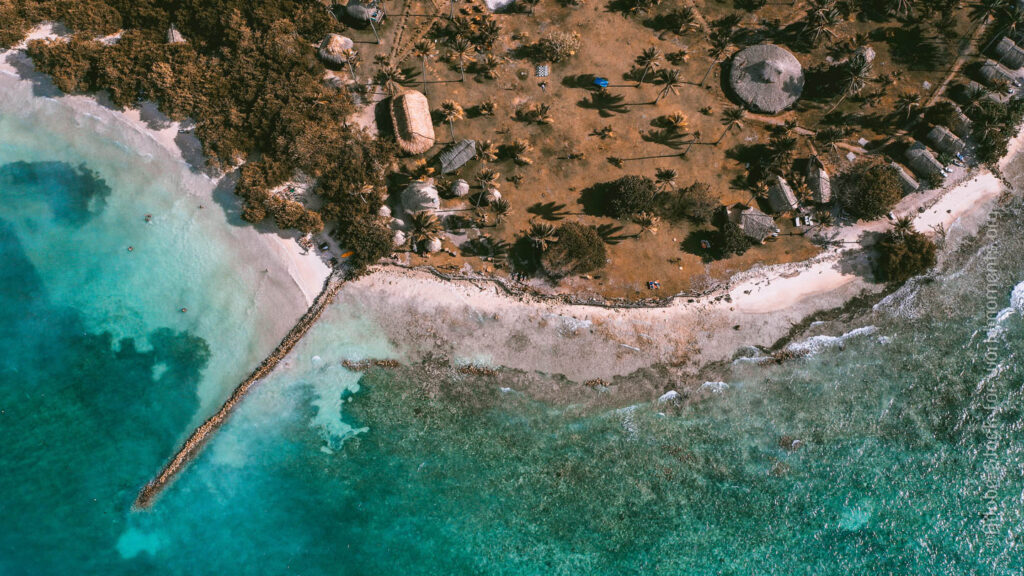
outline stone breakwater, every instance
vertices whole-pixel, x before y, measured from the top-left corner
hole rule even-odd
[[[334,269],[325,281],[322,290],[304,314],[277,346],[245,380],[235,388],[231,395],[218,411],[197,428],[162,469],[159,474],[142,489],[134,503],[135,509],[143,509],[149,507],[159,495],[174,479],[200,452],[209,438],[225,423],[232,412],[257,382],[272,372],[279,362],[284,359],[320,317],[323,311],[334,299],[344,282],[344,273],[338,269]]]

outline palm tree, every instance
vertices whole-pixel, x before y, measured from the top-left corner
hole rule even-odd
[[[913,223],[913,218],[907,215],[904,215],[897,218],[893,223],[891,233],[895,238],[902,239],[916,231]]]
[[[655,181],[659,192],[663,192],[671,188],[675,187],[678,174],[676,170],[672,169],[657,169],[655,175]]]
[[[400,68],[391,64],[386,64],[381,66],[375,76],[375,82],[383,87],[386,93],[390,96],[395,96],[401,88],[400,83],[406,78]]]
[[[889,0],[888,3],[890,12],[898,18],[901,18],[909,14],[913,6],[914,0]]]
[[[789,136],[777,136],[772,138],[769,144],[770,148],[767,160],[769,169],[774,172],[780,171],[784,167],[792,161],[797,144],[796,138]]]
[[[491,204],[491,208],[495,215],[495,222],[499,223],[505,220],[511,213],[511,204],[506,198],[500,198]]]
[[[733,31],[729,29],[718,29],[713,32],[709,38],[711,45],[709,49],[709,54],[712,58],[712,63],[708,68],[699,85],[702,87],[713,69],[719,62],[722,57],[726,55],[732,45],[733,39]]]
[[[980,22],[985,22],[992,18],[996,17],[1001,13],[1006,10],[1010,3],[1010,0],[979,0],[972,4],[970,10],[970,14],[973,20]]]
[[[497,158],[497,148],[491,140],[484,140],[477,145],[477,155],[483,162],[494,162]]]
[[[837,146],[847,134],[847,130],[845,127],[835,126],[832,126],[821,129],[816,133],[815,138],[817,141],[827,146],[834,151],[837,151]]]
[[[662,117],[661,120],[667,128],[676,134],[684,134],[688,127],[688,119],[684,113],[677,111]]]
[[[488,189],[496,186],[501,174],[489,168],[482,168],[478,173],[476,178],[477,180],[485,191]]]
[[[515,141],[511,147],[511,151],[512,157],[515,163],[521,165],[531,165],[533,161],[524,155],[533,148],[527,140],[520,139]]]
[[[723,132],[715,143],[716,146],[724,139],[725,135],[732,131],[734,129],[743,129],[744,109],[737,107],[727,108],[722,114],[721,122],[724,127],[724,131]]]
[[[497,78],[498,75],[497,70],[501,63],[501,60],[493,54],[486,54],[483,60],[480,64],[480,67],[483,71],[485,76],[490,79]]]
[[[900,94],[895,103],[895,111],[902,116],[905,122],[910,120],[920,108],[921,96],[919,93],[909,92],[905,92]]]
[[[541,222],[532,222],[526,236],[533,245],[540,251],[546,251],[550,244],[556,240],[556,231],[555,227],[549,224]]]
[[[835,0],[811,0],[811,8],[807,15],[807,20],[804,27],[803,32],[809,39],[814,46],[818,46],[822,37],[834,38],[836,34],[833,28],[842,20],[842,16],[836,6]]]
[[[473,61],[474,59],[471,54],[475,47],[469,40],[461,36],[457,36],[454,41],[452,47],[454,54],[458,57],[461,82],[465,82],[465,60]]]
[[[688,5],[670,12],[666,16],[666,20],[672,28],[672,31],[681,36],[695,28],[697,24],[694,9]]]
[[[832,112],[849,96],[857,94],[864,88],[871,75],[872,67],[870,62],[863,58],[851,58],[851,60],[846,64],[843,77],[841,81],[841,97],[829,111]]]
[[[440,112],[442,119],[449,124],[452,139],[453,143],[455,141],[454,126],[454,121],[464,119],[464,110],[458,103],[453,100],[445,100],[441,103]]]
[[[421,39],[414,44],[413,53],[420,57],[421,57],[422,74],[423,80],[423,94],[427,95],[427,78],[426,65],[427,59],[435,53],[435,47],[433,42],[425,39]]]
[[[814,217],[817,222],[819,227],[830,227],[836,222],[832,210],[820,209],[815,212]]]
[[[410,239],[411,243],[414,248],[424,242],[428,242],[439,237],[443,232],[443,226],[433,211],[427,210],[412,213],[410,220]]]
[[[655,105],[666,95],[670,92],[678,96],[678,90],[683,86],[684,82],[680,71],[676,69],[670,69],[668,70],[662,70],[659,76],[659,82],[662,86],[654,102]]]
[[[642,212],[635,215],[633,219],[635,223],[639,225],[641,229],[637,236],[650,232],[653,235],[657,233],[660,218],[648,212]]]
[[[662,52],[655,47],[651,47],[642,51],[640,55],[636,57],[635,61],[637,65],[643,67],[643,72],[637,86],[641,87],[649,72],[658,68],[662,57]]]
[[[359,83],[355,73],[355,68],[360,54],[355,50],[350,48],[343,51],[342,55],[350,73],[353,83]]]

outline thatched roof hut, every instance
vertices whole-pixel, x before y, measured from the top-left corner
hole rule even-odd
[[[893,161],[891,165],[897,172],[903,187],[904,195],[919,191],[919,184],[906,170],[903,166]]]
[[[407,214],[412,214],[426,210],[435,211],[440,208],[440,200],[438,192],[434,185],[434,181],[431,177],[424,181],[415,181],[410,183],[401,193],[401,200],[402,206]]]
[[[954,105],[953,112],[949,122],[951,131],[962,139],[970,136],[971,132],[972,122],[969,117],[965,114],[959,106]]]
[[[776,176],[769,190],[768,197],[769,204],[774,212],[781,213],[799,210],[799,204],[794,192],[786,180],[780,176]]]
[[[755,207],[751,207],[741,204],[737,204],[730,208],[725,208],[727,218],[739,227],[746,237],[757,243],[763,243],[767,238],[778,236],[779,231],[772,216],[766,214]]]
[[[995,47],[995,52],[998,58],[998,62],[1008,68],[1015,70],[1020,69],[1024,64],[1024,49],[1021,49],[1013,40],[1008,37],[1004,37]]]
[[[325,62],[339,66],[344,65],[347,61],[346,51],[351,50],[354,46],[353,40],[339,34],[331,33],[326,36],[320,45],[317,54]]]
[[[760,44],[743,49],[733,57],[729,81],[732,89],[748,108],[756,112],[775,114],[791,106],[801,95],[804,85],[804,77],[800,63],[792,54],[783,48],[772,44]]]
[[[188,42],[173,24],[169,28],[167,34],[167,44],[183,44]]]
[[[812,155],[808,161],[806,181],[811,192],[814,202],[818,204],[828,204],[832,199],[832,195],[830,178],[821,161],[816,155]]]
[[[435,137],[428,100],[421,92],[409,90],[395,96],[391,99],[390,110],[396,139],[402,151],[411,155],[422,154],[431,148],[435,141]]]
[[[925,178],[937,178],[943,176],[943,166],[927,148],[919,142],[909,148],[906,152],[907,164],[918,175]]]
[[[353,20],[364,23],[377,23],[383,20],[384,16],[384,11],[378,7],[369,3],[364,3],[359,0],[350,0],[345,8],[346,15]]]
[[[452,184],[451,189],[451,194],[455,197],[461,198],[466,196],[470,193],[470,188],[469,184],[466,180],[462,179],[458,179]]]
[[[1007,69],[996,62],[992,60],[986,60],[979,70],[979,74],[989,86],[1003,83],[1013,85],[1015,78]]]
[[[926,139],[933,148],[941,153],[949,154],[954,156],[961,153],[965,147],[964,142],[944,126],[936,126],[927,134]]]
[[[464,139],[447,146],[438,156],[438,161],[440,164],[442,174],[450,173],[458,169],[476,156],[476,143],[474,140]]]

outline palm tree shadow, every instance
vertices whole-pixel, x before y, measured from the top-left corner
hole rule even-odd
[[[615,245],[619,243],[623,240],[633,238],[633,235],[625,235],[619,234],[624,228],[624,226],[607,223],[599,225],[595,228],[598,234],[605,243],[611,245]]]
[[[657,130],[653,130],[641,133],[641,138],[645,141],[663,145],[675,150],[681,149],[688,142],[684,140],[684,134],[669,128]]]
[[[535,215],[546,221],[558,221],[563,219],[570,213],[565,210],[566,205],[561,203],[551,202],[542,203],[538,202],[527,208],[527,212]]]
[[[622,114],[628,112],[628,106],[623,103],[625,96],[612,93],[604,89],[602,89],[591,93],[588,99],[581,100],[578,104],[581,108],[597,110],[600,116],[605,117],[610,117],[616,114]]]

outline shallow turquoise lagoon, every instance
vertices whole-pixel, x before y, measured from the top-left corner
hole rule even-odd
[[[947,271],[932,281],[910,285],[852,322],[862,329],[842,341],[821,339],[813,357],[770,368],[739,362],[727,369],[726,388],[697,405],[642,404],[596,414],[530,401],[497,379],[478,385],[429,367],[356,375],[339,366],[343,358],[388,356],[389,346],[357,311],[336,305],[152,509],[133,513],[130,502],[177,445],[281,336],[265,330],[280,299],[302,296],[266,289],[246,230],[233,225],[221,204],[199,208],[199,191],[214,186],[102,110],[86,116],[62,99],[35,98],[23,84],[0,82],[0,335],[0,575],[127,574],[1017,574],[1024,570],[1020,540],[1024,492],[1021,421],[1024,287],[1018,223],[1024,211],[1015,203],[995,225],[997,242],[969,243],[949,257]],[[986,308],[994,297],[1000,320],[989,326]]]

